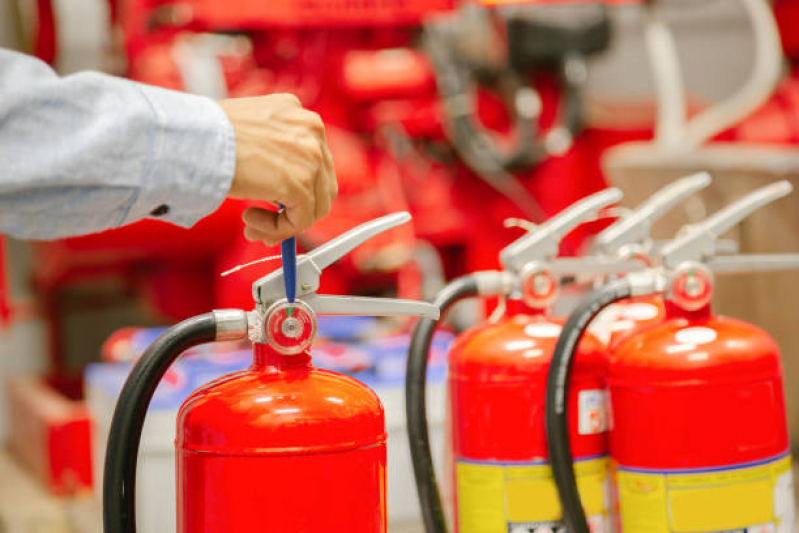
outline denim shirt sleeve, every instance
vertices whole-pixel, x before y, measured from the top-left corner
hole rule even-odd
[[[95,232],[154,216],[187,228],[217,208],[229,190],[235,166],[235,145],[232,127],[221,108],[211,99],[158,88],[88,71],[61,78],[44,63],[28,56],[0,48],[0,232],[19,238],[51,239]]]

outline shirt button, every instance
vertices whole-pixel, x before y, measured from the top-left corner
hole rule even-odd
[[[153,209],[150,213],[151,215],[156,217],[165,215],[170,212],[170,208],[167,204],[163,204]]]

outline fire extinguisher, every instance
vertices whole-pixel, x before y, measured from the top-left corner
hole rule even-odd
[[[346,531],[352,533],[386,532],[386,437],[383,408],[376,394],[360,382],[335,372],[314,368],[309,349],[316,333],[316,314],[438,317],[438,308],[428,303],[404,300],[316,294],[323,269],[368,239],[410,220],[408,213],[396,213],[370,221],[297,258],[291,269],[286,265],[253,283],[254,311],[220,310],[185,320],[166,332],[150,346],[132,371],[119,397],[112,421],[106,457],[103,494],[104,533],[134,533],[137,454],[146,411],[158,383],[172,362],[187,348],[206,342],[248,338],[253,342],[254,360],[251,368],[212,381],[191,394],[179,411],[177,425],[177,529],[179,533],[236,533]]]
[[[549,313],[562,276],[573,274],[611,275],[644,267],[640,263],[590,257],[556,258],[559,241],[575,227],[622,197],[617,189],[607,189],[582,200],[524,235],[499,254],[504,271],[484,271],[457,279],[441,291],[434,302],[443,315],[454,303],[471,296],[499,296],[508,299],[508,312],[499,321],[482,324],[459,335],[450,353],[448,375],[448,426],[451,451],[448,461],[452,480],[454,521],[459,532],[528,531],[533,528],[559,528],[560,511],[548,464],[543,415],[544,394],[550,357],[563,322]],[[599,342],[588,337],[581,345],[572,389],[574,417],[570,431],[576,443],[581,486],[592,507],[593,521],[603,530],[609,516],[609,472],[606,457],[604,379],[607,352]],[[436,327],[436,320],[424,319],[419,322],[412,337],[407,369],[406,408],[410,444],[423,517],[428,532],[447,532],[445,512],[439,494],[428,441],[425,408],[425,374],[430,341]]]
[[[531,332],[556,334],[563,322],[544,315],[543,311],[555,299],[558,282],[555,275],[583,271],[596,278],[606,279],[610,275],[634,269],[633,261],[642,261],[638,269],[649,265],[646,255],[653,249],[649,233],[652,224],[674,206],[709,183],[710,177],[704,172],[681,179],[665,187],[635,209],[623,213],[616,222],[598,235],[591,251],[604,260],[591,257],[575,259],[561,258],[553,262],[558,240],[578,224],[595,217],[597,212],[611,201],[607,191],[577,204],[510,246],[503,253],[503,263],[507,273],[483,272],[473,275],[479,295],[486,296],[496,291],[503,296],[516,289],[517,295],[509,302],[515,316],[530,315],[528,320],[539,325],[520,331],[521,318],[484,326],[481,335],[494,334],[497,342],[505,342],[505,346],[514,346],[513,339],[522,338],[516,345],[517,357],[522,358],[526,349],[528,357],[535,350],[529,339]],[[413,444],[420,483],[420,495],[428,528],[435,520],[438,530],[445,526],[433,479],[434,473],[428,459],[429,452],[424,425],[424,413],[419,411],[421,404],[417,394],[423,392],[423,373],[419,366],[426,358],[426,352],[429,348],[429,338],[419,335],[432,335],[433,321],[426,320],[421,322],[412,348],[418,352],[409,361],[407,398],[410,403],[416,402],[416,407],[409,406],[408,415],[412,422],[409,433]],[[619,302],[621,310],[603,323],[600,333],[615,337],[621,330],[659,320],[662,315],[662,302]],[[604,425],[602,393],[592,395],[587,393],[583,397],[587,421],[592,415],[591,424]],[[444,310],[458,298],[455,294],[465,290],[461,297],[468,297],[471,283],[468,276],[455,282],[442,292],[438,301]],[[644,316],[640,309],[645,306],[656,311]],[[543,421],[539,416],[537,434],[543,432]],[[545,372],[547,361],[543,360],[537,369]],[[532,335],[534,342],[544,345],[546,341]],[[544,378],[540,376],[529,376],[533,383]],[[509,356],[506,362],[512,369],[513,356]],[[524,522],[515,525],[526,532]],[[504,503],[495,505],[501,513]],[[490,370],[480,367],[486,377]],[[541,350],[549,354],[553,346]],[[506,353],[502,348],[495,353]],[[462,349],[455,358],[459,360]],[[606,275],[598,275],[604,270]]]
[[[780,355],[775,341],[761,329],[738,320],[713,315],[710,310],[714,275],[799,268],[799,254],[717,256],[717,239],[754,210],[788,194],[793,187],[785,180],[755,191],[698,224],[686,227],[680,235],[658,251],[659,265],[610,282],[586,298],[569,317],[556,346],[547,385],[546,408],[547,443],[551,452],[552,468],[568,530],[573,533],[591,532],[577,489],[568,416],[572,399],[568,393],[578,344],[592,318],[605,306],[624,298],[659,294],[667,296],[666,317],[662,323],[632,335],[613,350],[607,371],[612,423],[609,442],[615,477],[620,531],[637,533],[687,531],[794,532],[794,507]]]
[[[625,260],[637,260],[649,267],[652,263],[652,256],[663,243],[653,241],[650,235],[653,224],[681,202],[708,186],[712,180],[707,172],[699,172],[674,181],[665,186],[632,210],[622,213],[616,221],[597,235],[591,244],[590,254]],[[660,322],[665,314],[663,298],[658,295],[629,299],[617,302],[604,309],[590,324],[589,331],[609,348],[614,346],[640,327]],[[737,251],[734,242],[725,240],[720,242],[726,251]],[[606,278],[596,281],[598,285],[607,282]]]

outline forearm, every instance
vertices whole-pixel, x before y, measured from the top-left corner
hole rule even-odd
[[[230,186],[235,166],[235,152],[233,130],[225,115],[215,102],[204,98],[164,90],[94,73],[86,73],[60,78],[41,62],[0,49],[0,232],[23,238],[51,238],[95,232],[153,215],[187,227],[215,209],[224,198]]]

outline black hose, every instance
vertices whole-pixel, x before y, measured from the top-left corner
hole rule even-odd
[[[631,296],[631,287],[624,278],[610,282],[586,297],[569,316],[557,341],[551,362],[547,380],[545,410],[547,443],[552,470],[563,512],[563,517],[567,530],[571,533],[590,533],[576,483],[568,428],[567,411],[568,390],[575,354],[581,339],[591,321],[601,310],[614,302]]]
[[[146,412],[159,382],[171,364],[188,348],[216,339],[216,321],[212,312],[185,320],[172,327],[152,343],[135,366],[124,385],[114,411],[106,452],[103,488],[103,520],[105,533],[136,533],[135,490],[138,451]]]
[[[516,114],[514,128],[519,133],[516,146],[509,152],[501,151],[486,130],[480,126],[472,108],[474,96],[474,82],[471,70],[457,54],[451,42],[453,38],[447,28],[432,25],[425,28],[424,47],[434,67],[438,92],[443,102],[448,124],[444,131],[455,151],[466,165],[483,181],[518,207],[525,216],[535,221],[541,220],[543,216],[540,206],[517,177],[509,172],[509,167],[522,163],[533,165],[539,163],[546,155],[543,145],[537,141],[534,131],[536,125],[534,119]],[[523,86],[522,81],[511,71],[509,83],[517,89]]]
[[[446,533],[448,529],[435,473],[429,439],[426,408],[426,375],[430,346],[438,321],[423,317],[416,325],[410,345],[406,374],[406,413],[409,443],[419,499],[426,533]],[[439,292],[432,303],[440,308],[441,321],[448,309],[461,300],[478,295],[477,280],[472,276],[464,276],[453,281]]]

